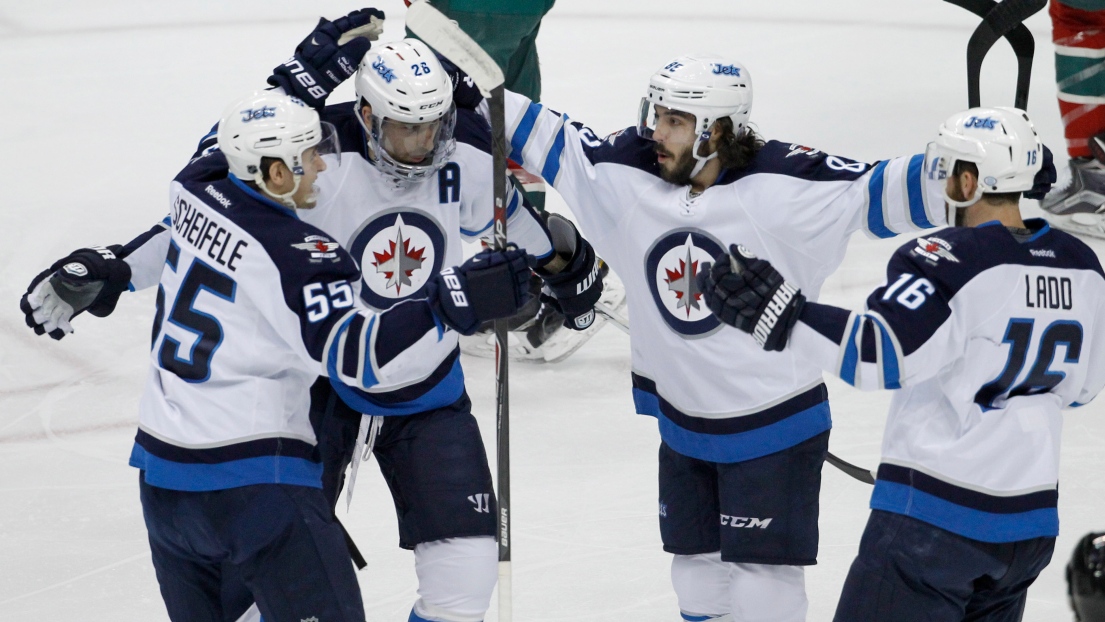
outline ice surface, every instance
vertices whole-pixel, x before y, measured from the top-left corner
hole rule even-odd
[[[347,1],[192,0],[188,2],[6,0],[0,3],[0,173],[3,177],[0,269],[0,620],[105,621],[166,619],[149,558],[133,469],[126,466],[147,359],[152,295],[127,295],[110,319],[77,318],[77,333],[60,342],[33,337],[16,305],[29,279],[59,256],[84,244],[123,242],[164,216],[168,183],[227,103],[257,87],[323,14],[334,17],[358,7]],[[966,104],[964,46],[976,19],[937,0],[790,0],[785,2],[705,0],[560,0],[541,28],[544,101],[604,134],[631,124],[648,75],[670,58],[688,51],[715,51],[739,58],[750,68],[757,88],[753,119],[763,134],[866,160],[922,151],[940,121]],[[631,414],[627,337],[609,327],[563,365],[511,367],[515,615],[518,620],[677,620],[677,613],[655,519],[657,434],[653,420]],[[1026,620],[1068,620],[1062,569],[1074,543],[1085,531],[1105,527],[1105,485],[1101,477],[1105,406],[1100,401],[1070,415],[1065,435],[1058,556],[1030,592]],[[360,575],[369,620],[405,620],[416,593],[412,554],[398,549],[394,513],[382,479],[372,464],[362,472],[352,513],[341,517],[371,563]],[[811,621],[829,621],[866,517],[869,488],[826,466],[822,496],[820,564],[807,572]],[[875,465],[888,395],[860,393],[830,380],[836,424],[831,445],[836,454],[863,465]],[[855,307],[878,281],[895,242],[855,238],[844,265],[825,286],[822,300]],[[1041,13],[1029,22],[1038,44],[1030,113],[1061,161],[1065,160],[1054,82],[1049,19]],[[492,365],[487,360],[464,360],[470,391],[490,452],[494,446]],[[1006,43],[998,42],[983,75],[983,103],[1011,104],[1015,63]],[[400,36],[403,7],[399,0],[380,2],[391,17],[386,36]]]

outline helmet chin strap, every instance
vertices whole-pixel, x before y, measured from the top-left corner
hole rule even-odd
[[[689,176],[693,178],[701,172],[707,162],[718,157],[718,152],[716,151],[706,156],[700,156],[699,152],[702,145],[707,144],[711,136],[711,132],[706,131],[699,134],[699,136],[692,147],[692,157],[697,161]]]
[[[263,191],[270,196],[294,211],[298,207],[292,198],[299,189],[302,176],[293,174],[294,183],[292,188],[288,193],[280,194],[276,193],[269,189],[265,183],[261,174],[257,173],[254,180]]]

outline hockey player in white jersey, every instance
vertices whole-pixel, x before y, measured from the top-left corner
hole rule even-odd
[[[868,523],[836,612],[837,622],[903,622],[1016,621],[1022,618],[1028,587],[1049,562],[1059,527],[1057,507],[1062,410],[1092,401],[1105,384],[1105,274],[1097,257],[1084,243],[1038,219],[1021,220],[1020,194],[1031,189],[1041,165],[1042,145],[1025,112],[1011,108],[975,108],[952,116],[943,124],[928,153],[927,170],[943,185],[958,226],[905,243],[890,259],[885,283],[871,294],[863,311],[853,312],[808,301],[786,271],[735,244],[701,280],[708,304],[724,322],[750,333],[765,349],[778,342],[861,390],[894,389]]]
[[[923,181],[923,154],[869,164],[826,154],[808,146],[760,139],[748,126],[753,86],[746,68],[732,59],[715,56],[684,56],[669,62],[650,78],[637,125],[602,138],[567,116],[508,91],[505,102],[510,158],[553,185],[566,201],[586,237],[622,280],[633,316],[632,346],[633,392],[637,412],[657,418],[661,434],[659,520],[665,550],[673,553],[672,580],[684,620],[803,620],[806,614],[803,566],[816,563],[819,478],[831,425],[826,389],[817,366],[790,352],[774,357],[752,346],[745,336],[721,324],[707,309],[694,278],[700,267],[724,249],[721,240],[740,238],[788,269],[813,295],[842,260],[850,234],[861,230],[879,238],[943,224],[941,189]]]
[[[362,270],[361,300],[378,312],[427,295],[427,285],[442,268],[462,261],[462,243],[489,236],[492,219],[490,128],[476,112],[453,107],[451,81],[432,52],[422,42],[411,40],[378,45],[361,60],[355,79],[356,101],[320,108],[322,119],[336,126],[345,153],[318,177],[318,208],[300,215],[348,248]],[[334,502],[353,451],[362,412],[372,417],[372,449],[392,493],[399,521],[400,546],[414,550],[420,595],[412,610],[412,621],[474,622],[484,618],[497,577],[496,516],[493,487],[483,443],[464,388],[456,331],[446,331],[441,349],[435,351],[432,370],[414,382],[380,385],[364,391],[320,382],[312,391],[312,411],[326,467],[323,476],[328,497]],[[585,328],[602,289],[601,280],[588,278],[597,270],[594,251],[567,220],[558,216],[541,217],[525,203],[520,192],[511,189],[508,199],[510,240],[538,258],[537,270],[552,290],[573,327]],[[298,47],[294,58],[277,68],[269,82],[319,107],[342,78],[341,32],[332,25],[353,26],[345,17],[332,23],[325,20]],[[161,224],[121,249],[132,271],[130,286],[138,289],[154,285],[164,259],[168,232]],[[213,134],[200,143],[199,154],[215,148]]]
[[[425,300],[409,301],[383,312],[372,311],[356,298],[361,273],[352,257],[326,234],[298,218],[296,209],[314,207],[317,175],[341,159],[333,128],[298,99],[267,91],[230,106],[218,132],[219,151],[196,159],[171,184],[168,248],[159,281],[151,351],[151,371],[139,405],[139,426],[129,463],[141,471],[139,486],[155,570],[171,620],[222,622],[237,618],[250,604],[225,598],[244,584],[266,621],[365,620],[359,589],[342,534],[322,490],[322,465],[309,415],[310,387],[320,374],[360,390],[411,382],[433,371],[446,327],[465,331],[492,317],[510,315],[526,301],[530,263],[523,250],[487,254],[432,279]],[[42,311],[47,296],[77,312],[95,302],[79,295],[87,265],[77,257],[38,285],[23,303]]]

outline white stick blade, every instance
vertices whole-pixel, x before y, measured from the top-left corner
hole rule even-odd
[[[424,0],[411,3],[406,15],[406,26],[422,40],[469,75],[485,97],[489,97],[492,89],[505,83],[502,71],[494,60],[469,36],[454,23]]]

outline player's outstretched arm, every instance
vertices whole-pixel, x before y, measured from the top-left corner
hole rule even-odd
[[[275,69],[267,81],[270,85],[280,88],[287,94],[297,97],[316,109],[321,109],[334,89],[347,79],[355,74],[363,57],[383,31],[385,13],[374,8],[362,8],[332,22],[322,17],[315,28],[296,48],[293,57]]]
[[[432,278],[427,285],[427,300],[436,318],[446,326],[464,335],[472,335],[483,322],[512,316],[518,312],[530,297],[528,285],[530,271],[534,266],[534,259],[523,250],[511,247],[504,251],[482,251],[458,266],[443,270]]]
[[[34,278],[20,302],[20,307],[26,317],[26,322],[38,335],[47,334],[56,341],[73,331],[70,321],[85,310],[98,317],[105,317],[113,311],[122,292],[126,290],[132,274],[129,265],[118,256],[122,248],[118,245],[109,247],[94,247],[78,249],[57,261]]]

